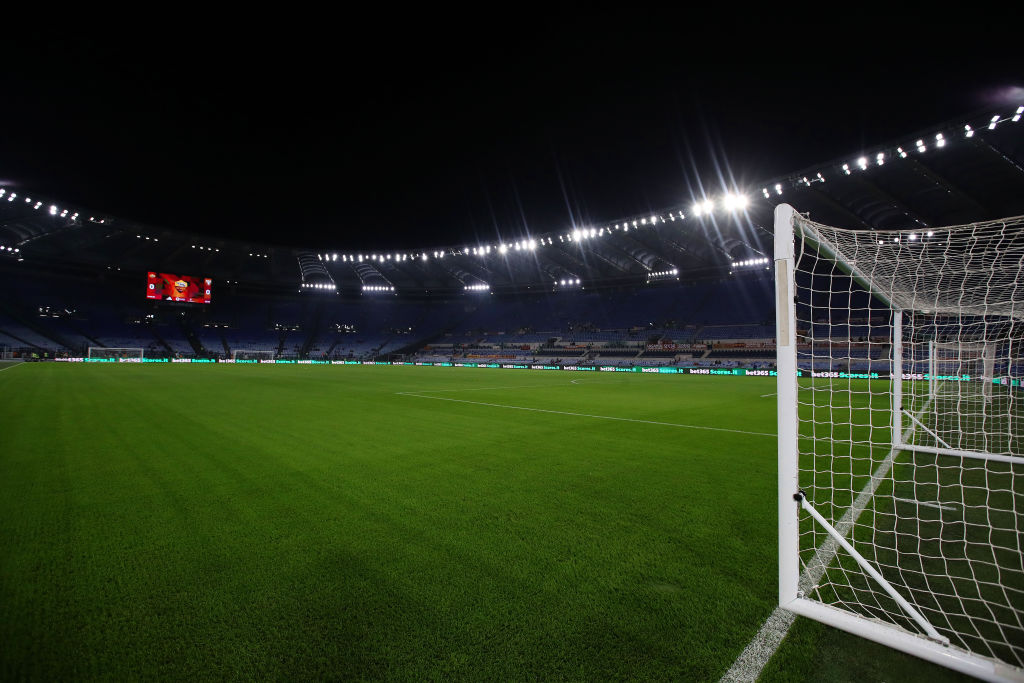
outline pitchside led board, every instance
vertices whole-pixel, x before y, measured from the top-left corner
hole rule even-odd
[[[166,273],[148,272],[146,298],[166,301],[210,304],[211,300],[211,291],[212,279]]]

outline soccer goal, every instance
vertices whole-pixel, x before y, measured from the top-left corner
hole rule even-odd
[[[1024,345],[1024,217],[952,227],[894,231],[844,230],[812,222],[785,204],[774,214],[777,317],[780,605],[792,611],[986,680],[1024,681],[1024,394],[1021,387],[1021,350]]]
[[[88,347],[88,353],[87,357],[90,359],[107,359],[114,360],[129,359],[141,361],[144,357],[144,348],[120,347]]]
[[[232,359],[237,360],[271,360],[275,358],[275,351],[271,350],[237,349],[232,349]]]

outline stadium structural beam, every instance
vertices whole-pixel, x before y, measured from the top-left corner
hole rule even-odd
[[[911,157],[907,160],[913,168],[930,180],[940,186],[961,201],[969,205],[974,209],[980,211],[984,215],[991,215],[991,210],[970,196],[962,190],[954,183],[916,158]]]
[[[881,197],[886,202],[913,220],[924,226],[936,225],[936,221],[931,218],[926,218],[916,211],[912,209],[904,202],[882,188],[874,181],[865,177],[860,176],[856,176],[856,182],[864,186]]]

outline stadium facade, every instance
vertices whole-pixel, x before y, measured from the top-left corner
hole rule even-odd
[[[283,247],[210,237],[143,225],[23,193],[15,187],[0,188],[0,275],[7,294],[0,305],[0,346],[6,356],[33,359],[90,357],[90,349],[142,349],[142,357],[225,360],[248,354],[257,359],[492,363],[556,365],[767,369],[773,367],[775,334],[771,268],[772,212],[778,203],[788,202],[817,221],[857,229],[919,229],[925,241],[931,228],[1024,214],[1024,140],[1020,108],[965,117],[856,154],[742,188],[700,197],[676,206],[597,224],[481,242],[381,251],[345,244]],[[841,368],[806,348],[804,368],[827,371],[888,373],[890,362],[882,345],[869,343],[885,331],[873,329],[870,308],[845,321],[845,340],[866,352],[847,354]],[[207,290],[206,300],[154,295],[153,281],[164,279],[171,287],[184,274]]]

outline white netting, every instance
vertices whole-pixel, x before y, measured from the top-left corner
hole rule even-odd
[[[851,231],[824,226],[799,217],[795,226],[799,387],[799,485],[808,500],[952,646],[1024,669],[1024,410],[1022,347],[1024,343],[1024,218],[920,231]],[[799,587],[807,598],[919,634],[923,628],[874,580],[806,514],[801,513],[799,551],[804,573]]]
[[[123,347],[119,348],[113,347],[88,347],[87,357],[91,359],[142,359],[144,356],[144,350],[140,348]]]
[[[232,358],[236,360],[270,360],[275,358],[275,351],[263,349],[234,349],[232,352]]]

